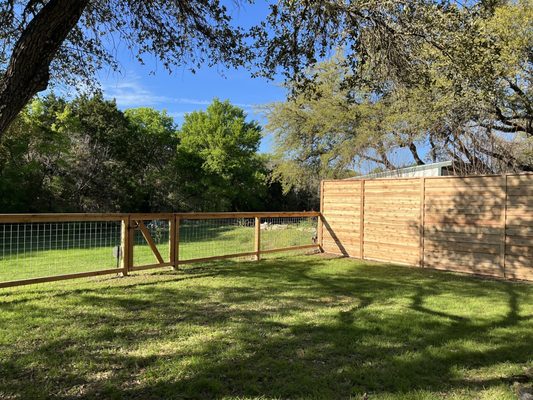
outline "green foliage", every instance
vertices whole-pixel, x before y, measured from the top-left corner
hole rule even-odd
[[[266,170],[257,153],[261,137],[261,129],[256,122],[245,122],[246,116],[242,109],[231,105],[228,101],[222,102],[215,99],[205,112],[199,111],[186,115],[184,123],[179,132],[180,143],[176,160],[177,171],[185,171],[199,175],[199,179],[182,179],[185,184],[185,192],[193,201],[197,209],[208,211],[237,210],[237,211],[259,209],[263,207],[262,201],[266,193]]]
[[[214,101],[205,112],[194,112],[187,116],[182,129],[178,131],[173,120],[167,113],[148,108],[139,108],[120,111],[114,101],[105,100],[101,95],[76,97],[72,102],[50,95],[33,101],[17,119],[0,142],[0,209],[4,212],[128,212],[171,211],[295,210],[312,208],[305,198],[298,199],[294,193],[282,194],[277,182],[272,180],[268,158],[257,154],[262,131],[256,122],[247,122],[245,112],[227,102]]]
[[[531,50],[533,46],[533,8],[530,0],[474,4],[470,7],[435,7],[418,3],[396,12],[406,13],[404,20],[389,24],[390,35],[399,34],[390,41],[400,40],[402,25],[414,35],[397,43],[408,52],[409,65],[397,71],[386,57],[378,57],[385,49],[375,48],[371,58],[353,68],[354,56],[350,49],[340,49],[335,56],[306,70],[303,78],[288,81],[286,85],[290,96],[287,101],[270,105],[267,110],[268,128],[276,137],[277,172],[286,185],[297,185],[315,176],[327,177],[333,170],[333,175],[365,165],[376,168],[389,169],[432,161],[453,160],[458,173],[496,173],[504,171],[533,171],[533,113],[531,75]],[[401,162],[395,160],[397,154],[401,154]],[[422,33],[423,25],[429,28]]]

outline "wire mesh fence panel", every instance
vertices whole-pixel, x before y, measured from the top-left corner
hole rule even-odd
[[[267,217],[261,219],[261,225],[260,229],[261,235],[261,250],[271,250],[292,247],[317,244],[317,229],[318,219],[315,217]]]
[[[144,220],[142,222],[155,246],[164,262],[169,262],[169,249],[170,227],[168,220]],[[138,266],[149,265],[159,263],[159,262],[151,248],[149,243],[143,234],[143,229],[139,226],[135,231],[134,236],[133,265]]]
[[[119,267],[119,260],[114,256],[113,247],[120,245],[121,235],[121,225],[119,221],[83,221],[77,222],[10,223],[0,223],[0,282],[53,276],[117,268]]]
[[[255,222],[254,218],[226,218],[222,219],[203,219],[199,220],[191,219],[182,219],[180,223],[179,244],[179,256],[180,260],[186,260],[242,253],[253,252],[254,248],[254,230]]]

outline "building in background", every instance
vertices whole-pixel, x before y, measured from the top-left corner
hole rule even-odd
[[[409,167],[394,170],[375,173],[349,178],[347,179],[368,179],[391,178],[427,177],[436,176],[443,176],[456,175],[453,163],[453,161],[444,161],[435,163]]]

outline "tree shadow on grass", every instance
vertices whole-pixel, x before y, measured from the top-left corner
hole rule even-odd
[[[64,293],[54,292],[50,301],[43,295],[17,303],[10,299],[0,305],[23,317],[21,321],[11,320],[11,329],[20,331],[21,341],[5,347],[1,361],[0,394],[15,394],[23,398],[182,398],[264,397],[269,398],[346,398],[367,392],[376,398],[385,393],[412,394],[421,389],[440,393],[452,390],[475,390],[512,383],[512,371],[497,377],[491,372],[472,377],[459,371],[491,370],[501,364],[527,365],[533,355],[531,310],[526,308],[532,298],[532,286],[468,278],[447,273],[359,263],[348,260],[322,260],[318,256],[253,263],[224,262],[180,272],[162,273],[157,281],[135,284],[136,277],[124,279],[120,285],[103,288],[94,287]],[[42,335],[31,333],[30,327],[43,330]]]

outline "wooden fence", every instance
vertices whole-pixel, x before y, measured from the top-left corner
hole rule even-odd
[[[322,231],[320,235],[322,248],[326,252],[364,259],[383,261],[408,265],[513,279],[533,280],[533,174],[489,176],[405,178],[365,180],[324,180],[321,185],[321,195]]]
[[[84,277],[120,273],[127,276],[130,272],[165,267],[176,267],[185,264],[232,258],[248,257],[259,260],[263,254],[319,248],[317,233],[319,212],[266,212],[262,213],[189,213],[145,214],[0,214],[0,288]]]

